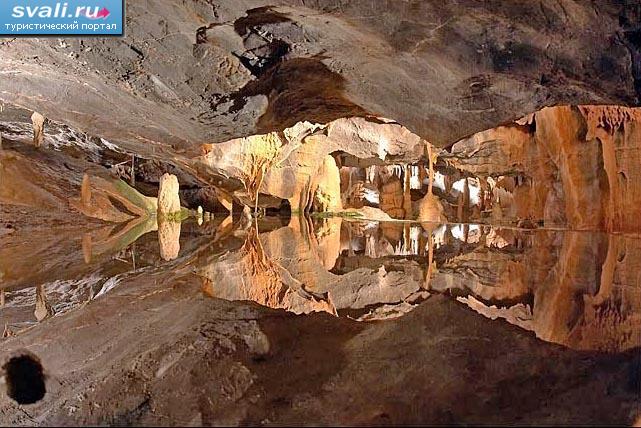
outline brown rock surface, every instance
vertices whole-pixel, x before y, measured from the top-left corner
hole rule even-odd
[[[456,143],[452,148],[452,155],[446,155],[453,166],[482,177],[516,175],[527,178],[512,193],[503,186],[494,190],[504,194],[500,216],[509,220],[528,219],[550,225],[582,229],[639,232],[639,207],[641,201],[637,186],[630,184],[638,182],[641,178],[637,176],[641,141],[641,109],[635,108],[596,106],[563,106],[543,109],[532,115],[530,125],[513,124],[482,132]]]
[[[579,353],[540,342],[525,333],[495,321],[487,320],[444,298],[433,298],[400,320],[383,323],[358,324],[324,315],[298,317],[253,306],[202,298],[192,276],[146,282],[137,278],[106,297],[64,317],[50,320],[39,329],[4,341],[2,360],[25,347],[42,360],[47,377],[47,395],[24,413],[4,395],[0,396],[0,418],[4,424],[165,424],[170,421],[182,424],[252,424],[267,420],[276,424],[296,424],[311,420],[325,424],[354,424],[477,423],[490,421],[497,424],[570,422],[580,424],[597,422],[627,424],[634,420],[638,394],[625,386],[636,361],[633,355],[623,354],[610,363],[602,355]],[[59,331],[73,331],[79,334],[60,336]],[[512,403],[499,413],[495,408]]]
[[[543,1],[536,3],[493,2],[481,3],[471,0],[448,4],[437,1],[382,2],[321,0],[311,2],[247,0],[241,2],[152,0],[127,4],[128,30],[124,39],[68,40],[62,45],[56,40],[11,40],[2,44],[1,72],[10,77],[0,82],[2,100],[35,110],[50,118],[99,135],[143,156],[169,158],[185,150],[195,154],[201,144],[284,129],[303,119],[326,123],[334,119],[366,113],[393,118],[434,144],[444,146],[465,136],[529,114],[548,104],[635,103],[639,94],[635,89],[638,49],[633,40],[634,14],[622,3],[596,3]]]

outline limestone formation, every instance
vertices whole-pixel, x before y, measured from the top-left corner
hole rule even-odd
[[[164,174],[160,180],[158,195],[158,217],[163,218],[174,218],[180,214],[181,208],[179,194],[179,186],[177,176],[170,174]]]
[[[340,173],[335,161],[331,155],[327,155],[324,159],[314,179],[315,181],[314,204],[317,212],[339,212],[343,210],[340,189]]]
[[[81,196],[80,201],[83,206],[88,207],[91,205],[91,195],[92,197],[91,188],[91,184],[89,175],[85,173],[83,177],[81,188]]]
[[[444,214],[444,210],[443,206],[438,197],[432,194],[428,193],[419,203],[418,210],[418,215],[417,220],[423,222],[431,222],[438,223],[443,222],[448,220]]]
[[[476,134],[455,144],[446,158],[451,165],[482,178],[501,178],[493,189],[494,201],[492,208],[492,218],[507,222],[515,222],[524,219],[552,226],[565,226],[576,229],[582,229],[635,232],[640,230],[638,211],[640,197],[630,184],[641,179],[638,168],[641,137],[641,114],[639,108],[590,106],[560,106],[541,110],[532,115],[531,124],[526,126],[517,124],[503,126]],[[516,184],[511,176],[524,177]]]
[[[86,172],[83,176],[80,192],[80,198],[70,200],[70,205],[86,216],[110,222],[120,223],[129,221],[134,217],[148,217],[157,212],[157,199],[143,195],[122,180],[97,176],[90,177]]]
[[[33,142],[34,146],[38,147],[42,146],[44,142],[45,130],[45,120],[46,120],[44,116],[37,112],[33,112],[31,117],[33,130]]]
[[[7,393],[0,395],[0,425],[392,425],[630,425],[639,422],[641,323],[641,8],[639,1],[382,0],[149,0],[128,2],[123,38],[8,38],[0,40],[0,322],[3,327],[0,370]],[[28,384],[29,377],[38,381],[38,402],[18,398],[14,386]]]
[[[387,167],[384,167],[379,170],[380,185],[379,186],[380,209],[382,210],[393,218],[400,219],[404,219],[406,214],[404,206],[405,202],[403,185],[400,179],[394,175],[391,169]]]
[[[49,302],[48,302],[45,288],[41,285],[36,287],[36,301],[34,315],[39,322],[41,322],[48,318],[52,317],[55,313]]]
[[[341,151],[359,159],[378,159],[385,161],[393,156],[397,159],[415,162],[421,159],[424,149],[424,141],[418,136],[399,124],[380,118],[341,118],[323,125],[301,122],[283,131],[232,140],[218,144],[203,145],[203,155],[193,160],[196,168],[204,176],[208,176],[214,186],[220,185],[211,178],[224,171],[228,182],[232,180],[237,182],[233,190],[225,192],[247,206],[254,206],[257,192],[283,200],[288,200],[292,209],[302,212],[309,211],[313,205],[316,188],[315,181],[320,168],[330,154]],[[397,206],[403,209],[403,201]],[[404,188],[401,184],[401,197]]]

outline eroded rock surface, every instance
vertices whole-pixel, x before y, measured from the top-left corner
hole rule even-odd
[[[497,192],[506,193],[510,200],[501,197],[499,217],[507,221],[527,220],[549,226],[563,226],[575,229],[587,229],[638,232],[641,226],[639,222],[639,196],[638,192],[639,170],[641,139],[641,109],[609,106],[565,106],[542,109],[523,121],[489,130],[460,141],[452,146],[448,161],[457,168],[483,178],[504,176],[503,182],[509,178],[518,180],[518,186],[497,184]]]
[[[435,1],[384,2],[323,0],[310,2],[248,0],[240,2],[155,0],[127,4],[128,30],[124,39],[50,40],[9,40],[1,45],[3,81],[1,99],[41,112],[44,116],[87,130],[138,153],[161,156],[196,151],[201,144],[283,129],[303,120],[325,123],[335,119],[367,113],[393,118],[440,147],[470,134],[522,116],[550,104],[637,103],[638,51],[632,32],[635,15],[622,3],[585,3],[545,1],[534,4],[460,2],[446,5]]]

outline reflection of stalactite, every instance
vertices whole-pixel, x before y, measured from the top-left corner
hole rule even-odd
[[[612,290],[614,282],[614,277],[619,249],[618,238],[613,235],[609,235],[607,254],[602,266],[598,293],[593,297],[588,297],[588,300],[594,305],[600,305],[612,295]]]
[[[406,165],[404,169],[404,175],[403,198],[403,208],[405,212],[405,219],[410,219],[412,216],[412,209],[411,192],[410,194],[411,186],[411,179],[410,177],[411,173],[410,166]]]

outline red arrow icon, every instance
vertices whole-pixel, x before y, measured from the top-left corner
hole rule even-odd
[[[99,18],[108,19],[106,18],[110,15],[110,11],[105,7],[104,7],[97,13],[96,18]]]

